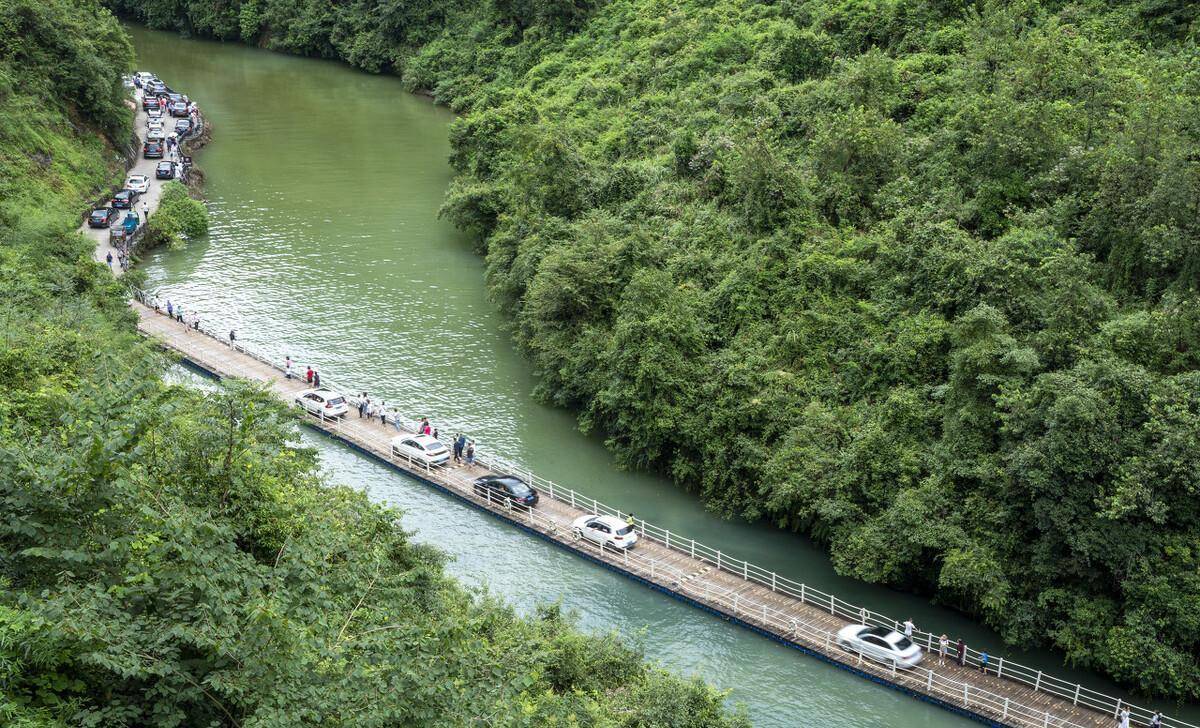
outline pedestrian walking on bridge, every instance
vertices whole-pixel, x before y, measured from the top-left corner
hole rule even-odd
[[[107,264],[110,268],[111,270],[113,259],[113,257],[111,251],[108,251],[106,255],[106,260]]]
[[[1130,712],[1127,708],[1123,708],[1120,712],[1118,718],[1118,728],[1130,728]]]
[[[455,435],[452,448],[453,459],[456,464],[461,463],[465,438],[459,433]]]
[[[318,372],[314,371],[313,374],[313,384],[315,388],[320,388],[320,376]]]
[[[289,380],[292,379],[293,371],[293,363],[290,355],[285,357],[285,378]]]
[[[963,640],[959,638],[956,645],[957,655],[957,661],[960,666],[965,666],[966,645]]]
[[[308,366],[306,372],[305,378],[307,384],[313,384],[314,372],[311,366]]]
[[[467,446],[466,451],[466,463],[468,467],[473,467],[475,463],[475,445],[474,441],[470,441]]]

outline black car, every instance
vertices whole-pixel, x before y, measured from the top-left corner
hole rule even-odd
[[[124,210],[129,210],[133,208],[133,205],[139,197],[139,193],[130,189],[123,189],[114,195],[111,204],[113,208]]]
[[[181,101],[170,103],[170,112],[173,117],[188,117],[188,109],[187,104]]]
[[[142,100],[142,109],[145,111],[151,108],[158,108],[158,99],[150,93],[144,93]]]
[[[512,475],[489,475],[474,480],[473,489],[476,494],[487,498],[493,502],[501,503],[507,500],[514,504],[529,507],[536,505],[539,499],[537,492],[519,477]]]
[[[155,173],[156,179],[174,179],[176,166],[174,162],[168,161],[162,161],[156,167]]]
[[[146,159],[161,159],[164,154],[163,144],[159,141],[153,141],[147,140],[143,146],[143,157]]]
[[[111,207],[94,209],[89,217],[88,222],[89,227],[96,228],[105,228],[110,227],[116,223],[119,213],[115,208]]]
[[[189,133],[191,129],[191,122],[187,119],[178,119],[175,124],[174,129],[177,134],[182,137]]]

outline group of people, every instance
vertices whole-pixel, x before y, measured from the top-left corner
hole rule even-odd
[[[193,329],[200,330],[200,319],[198,314],[194,311],[184,311],[183,306],[174,304],[169,298],[165,302],[165,310],[166,314],[170,319],[175,320],[182,324],[186,333]],[[156,296],[147,303],[154,308],[156,313],[163,313],[163,303]]]

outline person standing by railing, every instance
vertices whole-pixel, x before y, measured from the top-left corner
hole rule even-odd
[[[293,367],[293,363],[290,355],[285,357],[285,378],[291,381],[293,373],[292,371]]]
[[[1152,716],[1148,725],[1151,728],[1162,728],[1162,716],[1161,712],[1156,711]]]
[[[315,388],[320,388],[320,376],[318,372],[314,370],[313,375],[312,381]]]
[[[906,619],[902,626],[903,626],[903,635],[907,638],[911,640],[915,626],[911,618]]]
[[[978,668],[980,672],[986,674],[990,659],[989,655],[986,651],[982,651],[980,657],[980,663]]]
[[[311,366],[308,366],[306,372],[305,379],[307,384],[312,384],[314,376],[314,372]]]
[[[956,646],[957,654],[957,661],[960,666],[965,666],[966,646],[962,638],[958,638]]]
[[[944,632],[939,638],[939,665],[944,665],[946,657],[948,653],[949,641],[947,636]]]
[[[1130,728],[1130,712],[1127,708],[1123,708],[1120,712],[1118,718],[1118,728]]]

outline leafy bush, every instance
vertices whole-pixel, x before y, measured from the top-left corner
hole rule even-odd
[[[184,241],[204,235],[208,230],[207,208],[201,202],[192,198],[183,184],[176,181],[170,181],[164,185],[158,209],[151,215],[147,224],[148,241],[153,245],[166,244],[172,247],[182,246]]]

